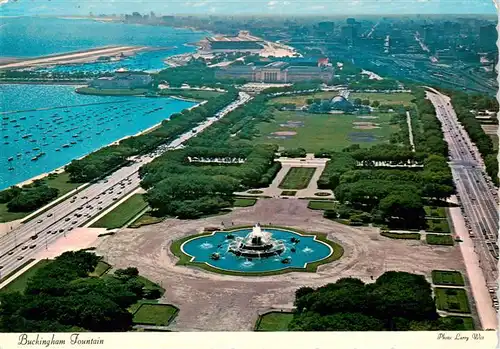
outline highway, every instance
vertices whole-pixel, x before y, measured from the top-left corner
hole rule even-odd
[[[65,237],[67,233],[77,227],[83,226],[103,211],[135,190],[140,186],[140,179],[138,173],[140,167],[150,162],[167,151],[182,148],[184,142],[195,136],[232,111],[253,98],[241,91],[238,98],[215,115],[196,127],[180,136],[168,144],[164,144],[151,153],[130,158],[131,164],[120,169],[96,183],[90,185],[75,195],[59,203],[42,214],[24,224],[0,238],[0,277],[13,271],[28,260],[35,257],[37,253],[46,248],[57,240]]]
[[[482,158],[463,127],[459,122],[448,97],[434,90],[428,93],[428,97],[436,108],[437,116],[443,127],[445,138],[449,146],[450,164],[457,191],[457,195],[470,237],[474,244],[474,248],[477,255],[496,308],[498,309],[498,303],[493,293],[497,286],[498,270],[497,266],[499,255],[497,239],[499,227],[498,198],[498,191],[488,176],[486,175]]]

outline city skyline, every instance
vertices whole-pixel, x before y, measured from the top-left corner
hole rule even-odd
[[[483,15],[492,15],[497,12],[493,0],[418,0],[414,1],[392,0],[337,0],[333,6],[330,2],[323,0],[251,0],[246,6],[242,7],[241,2],[234,0],[200,0],[162,1],[150,0],[146,1],[138,0],[123,1],[119,0],[111,0],[105,3],[92,0],[49,0],[34,2],[27,2],[8,0],[1,4],[1,16],[36,15],[87,15],[91,12],[95,14],[122,14],[134,12],[148,13],[152,11],[159,15],[182,14],[205,15],[209,14],[218,15],[332,15],[340,16],[345,15],[376,15],[417,14],[428,15],[432,14]]]

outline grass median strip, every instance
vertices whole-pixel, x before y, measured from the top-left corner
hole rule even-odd
[[[145,202],[142,194],[135,194],[128,199],[103,217],[90,226],[96,228],[102,228],[113,229],[120,228],[130,221],[140,213],[147,208],[148,204]]]

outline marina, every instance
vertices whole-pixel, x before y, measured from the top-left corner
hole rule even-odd
[[[16,85],[0,85],[0,89],[4,102],[2,106],[3,119],[11,120],[0,132],[0,136],[4,141],[0,148],[0,190],[44,173],[52,171],[76,159],[125,137],[137,134],[167,119],[172,115],[194,105],[194,103],[166,98],[95,96],[81,95],[74,92],[75,86],[59,85]],[[22,110],[22,106],[15,96],[22,92],[26,97],[23,104],[35,108],[28,111]]]

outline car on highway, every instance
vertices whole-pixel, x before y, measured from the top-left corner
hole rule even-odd
[[[60,229],[59,232],[64,232],[65,229]]]
[[[22,250],[26,250],[28,247],[29,246],[24,246],[20,249]]]
[[[116,197],[113,197],[112,200],[115,201],[119,198]]]
[[[78,222],[77,221],[73,221],[72,224],[77,224]]]
[[[33,236],[32,234],[31,239],[34,240],[39,236],[36,234],[34,235]]]
[[[71,219],[68,217],[64,219],[66,220],[64,221],[69,221]]]
[[[49,230],[45,233],[47,234],[51,234],[51,232],[53,231]]]
[[[24,257],[25,256],[20,256],[16,259],[18,260],[22,260]]]
[[[3,269],[4,266],[2,265],[0,265],[0,269]]]
[[[34,244],[28,247],[31,249],[34,249],[36,246],[36,244]]]
[[[47,217],[52,217],[53,215],[54,214],[51,213],[47,214]]]
[[[11,255],[15,252],[12,250],[8,252],[8,255]]]
[[[44,221],[41,219],[36,222],[38,223],[42,223]]]

